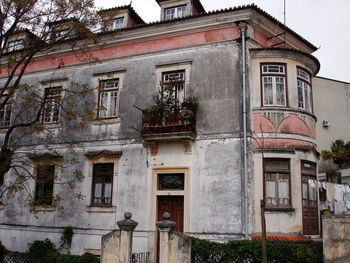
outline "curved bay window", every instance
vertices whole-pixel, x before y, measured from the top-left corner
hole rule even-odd
[[[286,64],[261,64],[261,68],[262,98],[262,106],[287,106],[287,102],[286,79]]]
[[[266,208],[291,208],[291,202],[290,179],[290,159],[271,159],[267,158],[269,159],[264,159],[264,186],[265,202]]]
[[[298,94],[298,107],[306,110],[312,112],[312,97],[311,80],[311,76],[307,71],[300,68],[297,68],[297,74]]]

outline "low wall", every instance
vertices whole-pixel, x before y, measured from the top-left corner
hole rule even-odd
[[[324,263],[350,263],[350,215],[328,215],[322,217],[323,233],[323,243]]]
[[[171,232],[169,238],[169,262],[174,263],[191,263],[191,247],[192,241],[187,237],[181,233],[175,232]]]

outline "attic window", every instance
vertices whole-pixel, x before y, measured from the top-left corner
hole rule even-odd
[[[8,42],[8,46],[7,51],[10,52],[19,50],[24,48],[23,39],[14,39],[16,40],[11,40]]]
[[[185,17],[186,15],[186,5],[182,6],[173,7],[165,9],[165,20],[169,20],[177,18]]]
[[[124,27],[124,17],[119,17],[121,18],[116,18],[114,26],[114,29],[120,29]]]

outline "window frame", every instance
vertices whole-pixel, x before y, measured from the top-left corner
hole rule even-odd
[[[298,66],[296,68],[297,72],[296,77],[297,75],[297,99],[298,109],[300,109],[308,112],[313,113],[313,99],[312,80],[312,74],[306,69],[302,67]],[[305,84],[307,84],[310,90],[309,91],[309,101],[310,109],[307,109],[305,105],[306,105],[305,96]],[[303,97],[303,102],[302,100],[303,106],[300,106],[299,102],[299,82],[303,84],[302,85],[301,87],[303,91],[302,93]],[[299,71],[303,71],[305,73],[309,76],[309,80],[299,75]]]
[[[61,116],[60,118],[61,112],[61,102],[63,95],[63,85],[52,85],[44,88],[44,97],[45,97],[43,110],[42,113],[42,124],[55,124],[60,122]],[[50,121],[46,121],[46,115],[48,107],[48,101],[53,101],[55,102],[49,106],[51,106],[49,120]],[[46,93],[51,91],[49,90],[53,90],[56,89],[59,91],[59,94],[49,95]],[[55,107],[58,103],[57,116],[55,116],[54,112],[56,111]],[[55,117],[57,117],[57,120],[54,120]],[[57,99],[58,97],[58,100],[54,100]]]
[[[179,81],[175,81],[177,85],[178,84],[182,84],[183,86],[183,97],[182,102],[180,99],[178,94],[179,94],[178,90],[174,85],[175,91],[175,99],[177,99],[180,105],[186,97],[186,70],[184,69],[180,69],[182,70],[167,71],[163,71],[162,73],[161,86],[161,90],[162,98],[164,95],[164,89],[168,82],[170,85],[171,81],[166,82],[165,80],[165,76],[171,74],[183,73],[183,80]]]
[[[94,75],[94,84],[97,90],[97,99],[96,106],[97,104],[96,113],[96,120],[103,120],[107,121],[110,120],[113,122],[120,119],[120,96],[123,88],[124,76],[125,72],[123,71],[121,72],[117,72],[103,73]],[[116,115],[111,117],[101,117],[100,114],[100,109],[101,93],[106,92],[115,92],[113,91],[117,91],[116,110]],[[118,88],[116,89],[109,89],[106,91],[102,88],[101,83],[106,82],[110,80],[114,80],[115,79],[119,80],[118,81]]]
[[[265,209],[268,210],[293,211],[294,210],[292,206],[291,182],[291,159],[287,158],[264,158],[263,161],[263,192],[265,203]],[[282,205],[278,203],[276,205],[273,205],[267,204],[266,199],[266,174],[268,173],[275,173],[277,176],[275,176],[275,198],[277,202],[279,201],[279,194],[280,192],[278,188],[278,178],[278,174],[287,174],[288,178],[288,191],[289,191],[288,195],[289,201],[288,205]],[[288,170],[276,169],[267,169],[265,164],[269,161],[283,161],[288,162]]]
[[[14,39],[10,39],[7,44],[7,52],[13,52],[18,51],[24,49],[24,38],[18,38]]]
[[[10,97],[6,104],[5,105],[3,109],[5,111],[2,111],[0,108],[0,112],[5,112],[4,113],[4,120],[1,120],[0,118],[0,129],[4,129],[8,128],[11,124],[12,115],[13,105],[13,98]],[[9,120],[7,121],[5,120],[7,115],[7,110],[8,112],[9,110]],[[4,94],[2,97],[6,98],[7,94]],[[2,101],[0,98],[0,102]],[[10,109],[8,110],[8,106]],[[5,123],[9,122],[8,123],[8,124]],[[4,125],[1,124],[4,123]],[[0,115],[1,117],[1,113]]]
[[[288,96],[288,82],[287,65],[286,63],[272,62],[263,62],[265,63],[260,63],[260,75],[261,103],[261,107],[280,107],[287,108],[289,107]],[[275,79],[275,80],[272,84],[272,88],[273,104],[269,104],[265,105],[264,100],[265,96],[264,81],[264,77],[271,77]],[[284,105],[278,105],[277,102],[277,91],[276,78],[278,77],[283,77],[284,79],[284,99],[285,101]],[[264,72],[264,71],[264,66],[279,66],[284,68],[284,73]]]
[[[55,179],[57,171],[57,167],[55,164],[51,163],[37,163],[35,166],[35,179],[36,177],[35,184],[34,201],[35,205],[53,206],[54,204],[54,191]],[[49,203],[45,203],[42,197],[39,196],[39,190],[40,192],[38,180],[39,172],[39,167],[45,167],[43,166],[53,167],[53,174],[48,176],[52,176],[49,181],[50,181],[49,184],[53,184],[50,187],[52,192],[50,193],[51,197],[51,202]],[[47,183],[46,181],[43,186],[45,188]]]
[[[114,167],[115,163],[113,162],[106,162],[102,163],[96,163],[92,164],[92,174],[91,203],[91,207],[112,207],[113,205],[113,187]],[[110,198],[110,203],[106,203],[102,200],[106,199],[105,194],[106,179],[107,175],[103,174],[96,175],[95,172],[96,174],[95,168],[99,166],[111,166],[110,169],[111,174],[108,175],[111,179],[110,185],[111,183]],[[95,198],[95,189],[96,183],[95,181],[97,177],[104,177],[104,180],[102,184],[101,195],[101,203],[94,202]]]
[[[183,5],[173,6],[165,8],[164,9],[164,20],[171,20],[179,18],[182,18],[187,16],[187,13],[188,5],[186,4]],[[174,17],[170,18],[168,18],[167,11],[169,11],[170,10],[174,10]],[[180,16],[178,14],[180,8],[185,8],[184,13],[184,15]]]

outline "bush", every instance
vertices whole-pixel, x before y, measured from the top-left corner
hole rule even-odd
[[[239,241],[231,241],[224,243],[218,243],[192,238],[192,262],[197,263],[212,263],[217,262],[224,263],[243,262],[258,263],[262,262],[262,246],[261,241],[251,241],[247,240]],[[268,262],[275,263],[318,263],[323,262],[323,250],[322,243],[314,242],[290,242],[285,241],[281,242],[267,242],[267,254]]]
[[[44,263],[42,262],[49,263],[99,263],[99,259],[92,254],[86,253],[81,256],[71,255],[67,254],[60,254],[53,243],[48,239],[43,240],[45,241],[35,241],[30,248],[28,255],[28,263]]]
[[[28,257],[28,262],[31,263],[40,263],[44,262],[49,263],[55,263],[59,253],[55,246],[49,239],[45,239],[44,241],[34,241],[29,250]]]
[[[5,253],[6,248],[5,250],[5,248],[1,243],[0,241],[0,262],[3,262],[4,257]]]

